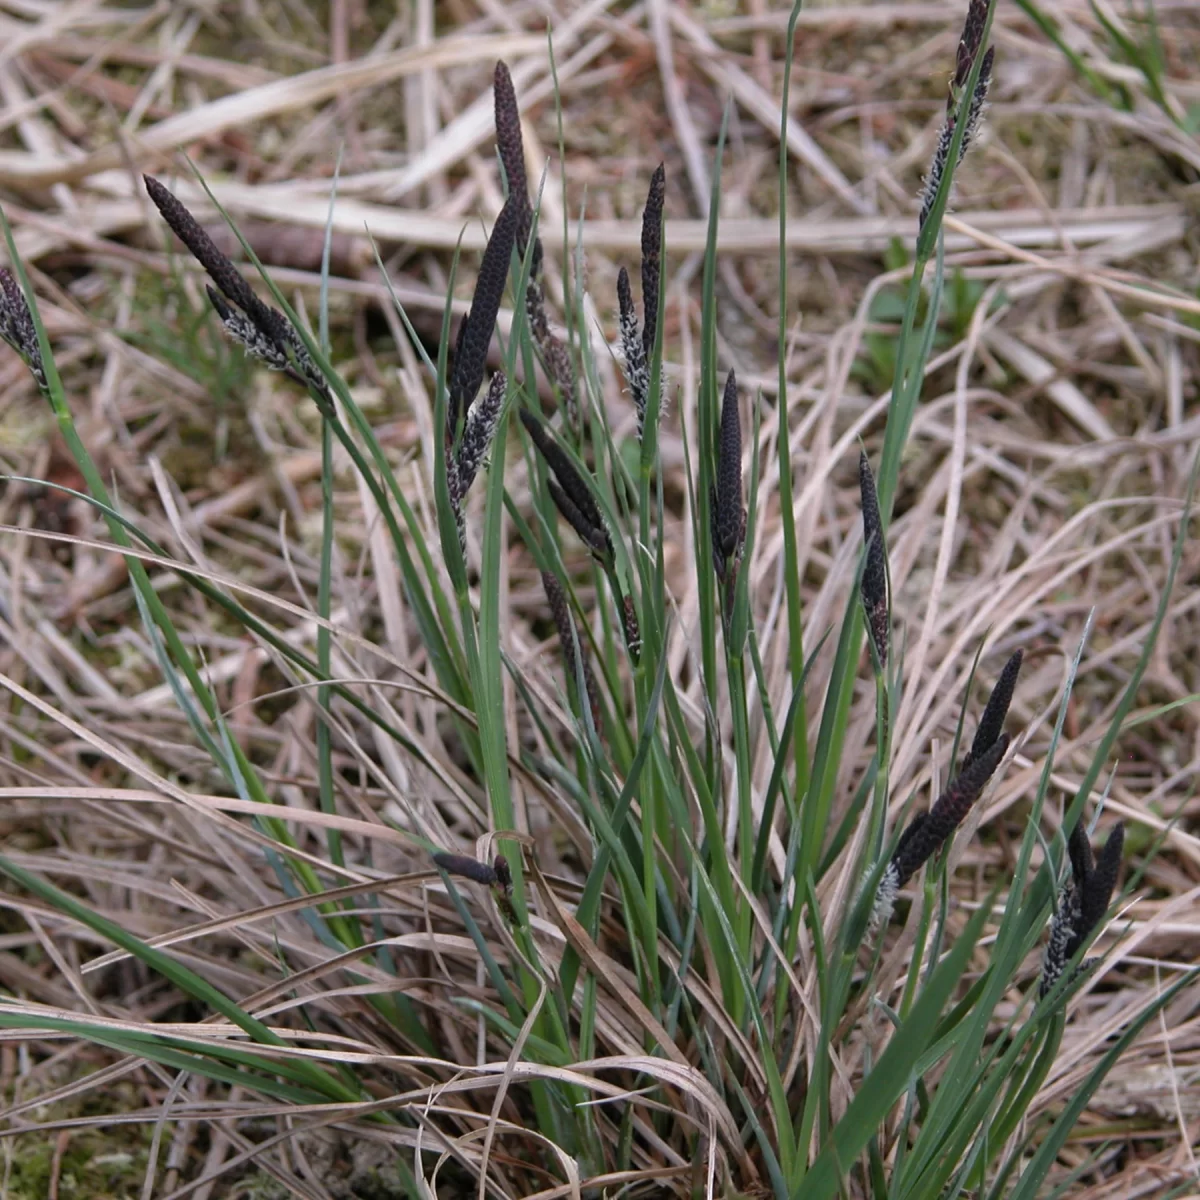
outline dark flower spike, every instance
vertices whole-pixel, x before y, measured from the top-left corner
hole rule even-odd
[[[1118,822],[1111,830],[1089,877],[1081,905],[1083,922],[1086,932],[1081,936],[1086,937],[1099,923],[1107,912],[1116,886],[1122,856],[1124,839],[1124,823]]]
[[[230,306],[216,289],[206,284],[206,293],[224,328],[231,339],[241,344],[248,354],[273,370],[288,371],[291,365],[284,347],[268,338],[256,324],[243,312]]]
[[[731,369],[727,377],[721,409],[716,481],[711,498],[714,565],[719,578],[723,580],[735,570],[745,536],[746,514],[742,501],[741,431],[736,374]]]
[[[997,768],[1008,746],[1008,736],[1002,733],[982,755],[951,782],[911,836],[903,840],[892,860],[897,868],[899,886],[903,886],[914,873],[944,844],[963,821]]]
[[[617,283],[620,340],[625,373],[637,417],[638,440],[642,441],[650,387],[649,370],[655,347],[661,279],[661,245],[665,189],[665,168],[661,163],[653,174],[644,210],[641,236],[643,309],[643,319],[640,329],[628,273],[623,266],[619,271]]]
[[[963,31],[957,48],[954,87],[959,90],[964,86],[980,49],[990,7],[990,0],[970,0]]]
[[[564,490],[552,476],[547,481],[547,487],[556,508],[580,538],[597,555],[606,559],[611,553],[611,542],[605,528],[593,525],[570,496]]]
[[[554,479],[547,481],[552,499],[564,517],[594,552],[604,557],[611,557],[612,545],[607,528],[589,486],[566,454],[549,435],[539,419],[527,409],[521,409],[520,417],[530,437],[552,471]]]
[[[635,664],[639,662],[642,643],[639,623],[633,597],[625,594],[622,599],[623,630],[627,646]]]
[[[0,335],[17,353],[27,365],[40,388],[45,390],[47,385],[36,327],[24,293],[18,280],[9,267],[0,268]]]
[[[631,397],[637,417],[637,426],[639,443],[643,437],[646,407],[649,393],[649,377],[647,361],[631,290],[628,272],[623,266],[618,272],[617,289],[619,308],[619,329],[625,376],[629,385]]]
[[[985,54],[968,112],[966,127],[960,148],[957,162],[960,164],[978,131],[984,106],[989,91],[995,52],[992,46]]]
[[[168,189],[152,176],[143,175],[149,196],[171,229],[203,267],[225,298],[242,311],[264,339],[275,346],[286,358],[286,347],[295,344],[295,337],[286,318],[282,314],[259,299],[247,281],[187,209]]]
[[[886,551],[875,481],[866,452],[860,452],[859,477],[866,557],[860,584],[860,593],[870,635],[880,664],[886,666],[888,651],[888,634],[890,619],[887,589]]]
[[[519,108],[509,69],[503,61],[497,61],[494,72],[494,116],[498,149],[506,177],[510,196],[518,201],[519,209],[515,243],[519,254],[524,256],[532,224],[532,214],[529,199]]]
[[[498,881],[498,874],[493,866],[468,856],[441,852],[431,855],[435,864],[449,874],[460,876],[488,886],[495,885]]]
[[[507,379],[503,372],[497,371],[493,376],[484,399],[470,411],[454,460],[449,482],[451,499],[457,508],[470,488],[489,449],[495,432],[507,387]]]
[[[1073,828],[1068,838],[1068,855],[1072,870],[1072,877],[1077,885],[1085,885],[1095,868],[1095,860],[1082,818]]]
[[[576,630],[565,591],[557,577],[549,572],[541,572],[541,578],[556,627],[569,682],[573,686],[577,680],[577,668],[582,672],[588,705],[591,711],[594,728],[600,729],[601,713],[597,685],[583,643]],[[579,658],[575,658],[577,646]]]
[[[456,425],[460,413],[466,417],[482,383],[486,371],[487,357],[507,279],[519,216],[520,202],[511,196],[497,217],[483,254],[465,329],[460,327],[455,361],[451,374],[449,387],[450,407],[448,411]]]
[[[447,482],[451,505],[458,529],[460,543],[465,557],[465,527],[463,515],[463,502],[492,444],[507,388],[505,373],[497,371],[493,376],[484,399],[470,410],[457,451],[448,463]]]
[[[1081,817],[1068,838],[1068,848],[1072,877],[1062,888],[1051,924],[1049,940],[1044,954],[1039,997],[1044,997],[1060,978],[1067,965],[1100,924],[1108,910],[1118,877],[1124,842],[1124,825],[1120,821],[1113,827],[1100,853],[1099,859],[1095,859],[1088,839],[1084,821]],[[1085,970],[1091,964],[1085,960],[1078,969]]]
[[[653,357],[656,335],[661,279],[661,264],[660,260],[665,194],[665,166],[661,163],[653,173],[644,211],[641,236],[643,317],[642,341],[645,361],[648,365]]]
[[[1014,652],[1006,663],[995,686],[990,695],[969,752],[963,763],[964,770],[981,756],[996,740],[1001,734],[1014,692],[1023,659],[1023,651],[1019,649]]]
[[[509,187],[509,202],[518,206],[514,245],[520,257],[525,255],[531,234],[533,214],[530,202],[518,103],[507,65],[500,60],[494,70],[494,112],[498,149]],[[548,376],[557,388],[573,424],[577,418],[578,402],[576,374],[567,348],[550,327],[540,280],[543,255],[541,239],[534,239],[525,302],[531,335],[540,352]]]
[[[966,83],[978,55],[991,0],[972,0],[962,38],[958,47],[955,76],[948,96],[946,117],[940,132],[932,163],[922,194],[922,202],[918,224],[919,229],[923,227],[931,211],[948,163],[956,126],[957,111],[961,89]],[[984,56],[967,112],[966,123],[955,165],[960,165],[969,147],[977,134],[990,85],[994,61],[994,48],[989,47]]]
[[[890,917],[898,891],[951,837],[970,811],[1001,762],[1009,744],[1008,734],[1001,733],[987,750],[953,779],[929,811],[914,818],[901,836],[882,878],[873,904],[871,923],[873,928],[885,923]]]

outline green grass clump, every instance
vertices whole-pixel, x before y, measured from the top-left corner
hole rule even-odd
[[[17,888],[153,971],[222,1024],[121,1022],[3,1001],[0,1027],[86,1039],[174,1076],[198,1075],[312,1125],[333,1124],[393,1146],[402,1191],[426,1198],[450,1162],[508,1194],[643,1184],[672,1190],[801,1198],[1031,1197],[1068,1178],[1057,1158],[1083,1107],[1128,1044],[1196,974],[1180,973],[1109,1042],[1068,1106],[1042,1122],[1026,1121],[1059,1048],[1068,1000],[1092,975],[1081,957],[1110,905],[1122,833],[1094,858],[1086,825],[1160,631],[1188,527],[1184,510],[1153,627],[1061,821],[1051,840],[1041,830],[1084,638],[1076,648],[1010,872],[961,906],[950,889],[949,853],[1021,731],[1004,729],[1022,658],[982,673],[997,684],[965,753],[966,698],[950,754],[930,755],[929,776],[944,780],[933,805],[892,788],[894,722],[906,696],[905,651],[892,610],[888,546],[908,441],[945,310],[942,219],[982,110],[993,65],[988,0],[971,0],[916,234],[915,253],[887,363],[890,398],[881,444],[858,460],[864,520],[857,577],[832,628],[810,628],[804,611],[783,349],[779,368],[778,513],[764,505],[763,404],[719,361],[717,263],[725,125],[717,145],[702,276],[698,397],[683,401],[686,505],[667,510],[660,436],[672,378],[665,369],[666,172],[650,177],[641,244],[641,315],[627,271],[617,284],[621,361],[636,412],[636,454],[617,444],[578,278],[564,339],[547,315],[539,212],[525,175],[517,95],[502,63],[495,74],[496,128],[507,197],[484,251],[469,315],[454,328],[448,295],[436,361],[412,338],[427,374],[428,495],[414,499],[330,356],[326,286],[314,335],[265,273],[266,302],[167,186],[147,177],[149,197],[211,281],[208,297],[226,333],[313,403],[322,427],[322,522],[311,646],[286,637],[232,586],[187,563],[172,564],[197,603],[238,624],[312,707],[313,808],[290,807],[242,743],[199,659],[163,604],[149,569],[171,559],[111,494],[79,435],[25,274],[5,275],[0,329],[33,370],[128,571],[146,639],[198,746],[205,751],[288,911],[303,914],[313,960],[275,944],[278,973],[254,996],[233,996],[171,948],[138,935],[19,861],[0,856],[0,869]],[[354,675],[351,643],[334,626],[334,473],[344,461],[380,520],[419,657],[387,663],[436,718],[458,761],[439,757],[373,674]],[[511,579],[516,559],[539,577],[563,666],[551,685],[527,673],[510,653]],[[789,668],[782,689],[760,653],[762,611],[751,568],[765,526],[779,522]],[[366,821],[341,764],[382,779],[389,756],[421,773],[401,821]],[[526,818],[542,807],[560,819],[567,880]],[[413,871],[381,880],[369,847],[387,834]],[[686,539],[694,569],[681,592],[666,581],[669,540]],[[949,328],[961,335],[980,296],[956,276]],[[874,702],[874,739],[858,745],[847,730],[853,705]],[[1026,964],[1053,921],[1058,943],[1042,980]],[[670,669],[671,630],[689,621],[684,670]],[[175,803],[189,802],[185,783],[154,779]],[[780,212],[786,215],[787,137],[781,137]],[[506,292],[516,301],[502,339],[495,332]],[[318,843],[296,831],[307,819],[323,833]]]

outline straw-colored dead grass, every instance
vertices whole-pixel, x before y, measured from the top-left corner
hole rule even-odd
[[[336,361],[394,452],[402,484],[427,516],[433,505],[422,457],[435,436],[421,375],[374,268],[363,224],[379,242],[397,293],[427,336],[436,337],[452,245],[476,251],[501,199],[491,161],[491,66],[507,58],[522,102],[531,180],[547,169],[542,208],[551,303],[560,298],[561,229],[585,208],[582,236],[597,339],[615,334],[615,268],[635,258],[645,180],[660,159],[668,168],[667,344],[674,401],[663,432],[675,520],[670,576],[693,578],[683,504],[680,421],[695,429],[697,275],[712,153],[725,99],[733,97],[721,236],[721,362],[763,395],[763,442],[774,447],[777,109],[786,14],[779,6],[487,0],[116,6],[30,1],[0,5],[3,202],[37,286],[83,435],[122,499],[180,559],[211,573],[304,645],[312,643],[319,499],[316,413],[281,379],[250,371],[207,330],[181,338],[202,295],[149,215],[138,171],[175,172],[181,198],[207,211],[177,152],[189,154],[284,286],[312,313],[332,167],[342,152],[331,299]],[[1016,705],[1025,745],[982,815],[987,837],[957,839],[964,908],[1009,863],[1070,655],[1092,609],[1095,622],[1057,767],[1064,791],[1078,779],[1153,616],[1199,431],[1200,308],[1194,215],[1200,144],[1147,99],[1138,73],[1105,59],[1101,31],[1084,0],[1066,0],[1054,14],[1097,70],[1138,97],[1133,113],[1105,105],[1013,5],[1000,8],[991,114],[947,222],[947,266],[973,300],[932,364],[903,477],[890,561],[907,669],[892,770],[898,804],[929,781],[930,746],[951,736],[974,649],[988,636],[989,663],[1021,643],[1028,658]],[[7,852],[187,962],[269,1019],[302,1001],[324,1023],[322,1041],[428,1111],[424,1149],[478,1163],[496,1080],[395,1060],[396,1040],[281,893],[244,816],[254,806],[221,795],[155,667],[124,574],[87,509],[61,491],[9,479],[0,500],[0,667],[8,683],[0,720],[0,813]],[[915,195],[937,131],[960,5],[817,7],[803,15],[793,91],[789,383],[808,628],[836,622],[856,563],[854,466],[860,437],[874,445],[887,399],[872,360],[895,332],[883,256],[915,234]],[[474,952],[421,858],[385,821],[451,845],[487,832],[477,788],[462,772],[368,497],[345,472],[340,485],[334,664],[424,750],[410,757],[346,715],[338,749],[341,818],[316,812],[311,699],[156,564],[164,596],[216,679],[234,730],[287,810],[302,847],[322,861],[321,828],[337,820],[352,852],[347,886],[387,877],[385,921],[415,998],[441,1012],[445,1054],[461,1064],[487,1061],[480,1030],[450,1000],[476,986]],[[1200,725],[1194,705],[1152,711],[1200,692],[1200,554],[1192,542],[1139,704],[1150,719],[1122,739],[1106,803],[1130,824],[1127,872],[1166,833],[1114,929],[1122,941],[1074,1009],[1060,1055],[1030,1116],[1057,1109],[1093,1063],[1099,1046],[1158,988],[1165,964],[1194,963],[1200,950]],[[17,1157],[130,1111],[155,1132],[111,1195],[221,1197],[261,1170],[298,1196],[338,1197],[350,1144],[324,1141],[256,1099],[49,1038],[32,1043],[2,1033],[3,1139]],[[1084,1115],[1066,1157],[1106,1150],[1077,1195],[1159,1196],[1197,1173],[1200,1011],[1185,993],[1146,1034]],[[10,895],[0,945],[0,985],[23,1001],[126,1023],[195,1019],[169,987],[40,906]],[[82,487],[22,366],[7,354],[0,367],[0,461],[6,474]],[[504,566],[504,648],[539,693],[554,699],[557,671],[534,563],[516,549]],[[772,695],[787,694],[776,475],[768,453],[763,521],[750,571]],[[1173,104],[1200,106],[1200,20],[1184,0],[1159,0]],[[544,869],[572,876],[580,819],[525,780],[524,817]],[[696,600],[680,588],[669,667],[700,693],[689,640]],[[65,1151],[46,1158],[44,1195],[103,1195],[97,1182],[64,1183]],[[554,31],[566,155],[565,215],[545,27]],[[519,1110],[499,1103],[493,1155],[520,1152]],[[637,1054],[639,1034],[614,1015],[601,1040],[611,1055]],[[599,358],[614,420],[633,425],[606,350]],[[875,715],[868,702],[853,711],[850,744],[869,742]],[[697,1113],[716,1100],[679,1067]],[[114,1080],[135,1081],[137,1098],[115,1102]],[[579,1072],[586,1088],[606,1093],[604,1072]],[[550,1182],[505,1164],[530,1192]],[[280,955],[296,975],[276,986]]]

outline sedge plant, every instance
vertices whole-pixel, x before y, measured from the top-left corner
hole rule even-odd
[[[226,334],[312,408],[321,428],[323,527],[315,648],[282,636],[260,601],[172,557],[109,490],[83,442],[22,265],[0,274],[0,332],[25,360],[85,478],[88,499],[126,562],[137,611],[162,676],[254,838],[253,844],[308,949],[278,954],[272,986],[237,996],[207,981],[162,939],[142,938],[8,855],[0,867],[15,889],[161,977],[225,1025],[159,1030],[0,1001],[0,1026],[88,1040],[176,1077],[194,1073],[294,1111],[297,1131],[337,1122],[345,1137],[376,1137],[394,1157],[396,1194],[427,1198],[451,1161],[481,1194],[597,1194],[610,1185],[649,1194],[770,1195],[782,1200],[1033,1196],[1066,1176],[1057,1152],[1118,1055],[1195,976],[1179,972],[1098,1058],[1070,1106],[1028,1123],[1078,993],[1094,975],[1084,952],[1103,926],[1122,872],[1123,825],[1113,822],[1097,855],[1088,836],[1097,781],[1110,762],[1161,627],[1189,521],[1183,513],[1152,632],[1056,832],[1049,816],[1057,752],[1086,639],[1062,651],[1072,663],[1007,874],[965,907],[950,886],[953,850],[1024,736],[1010,709],[1021,688],[1022,649],[998,666],[985,646],[978,669],[995,683],[977,721],[961,717],[949,757],[931,746],[916,790],[899,792],[891,753],[907,684],[888,550],[939,313],[944,273],[942,223],[1001,63],[989,43],[993,2],[969,0],[946,112],[914,223],[915,246],[883,433],[856,463],[863,533],[839,620],[827,629],[806,627],[785,356],[787,136],[780,136],[781,296],[775,509],[764,505],[764,406],[720,358],[717,272],[724,138],[718,141],[701,281],[698,396],[678,396],[666,348],[670,178],[662,165],[646,177],[638,280],[623,266],[607,305],[633,420],[622,424],[603,384],[580,277],[563,328],[549,308],[538,204],[526,173],[519,97],[503,62],[493,76],[497,152],[506,199],[490,228],[469,308],[456,324],[448,295],[436,361],[420,347],[432,459],[419,463],[434,503],[418,506],[331,354],[324,309],[316,337],[245,246],[270,299],[218,248],[171,186],[147,176],[146,191],[178,242],[207,274],[213,313]],[[238,624],[315,710],[319,842],[243,746],[151,575],[169,563],[196,601]],[[421,662],[380,657],[443,721],[438,757],[368,673],[354,674],[332,617],[334,475],[347,469],[378,512]],[[348,807],[334,755],[353,755],[374,778],[405,760],[439,786],[375,828]],[[768,521],[781,530],[787,643],[783,688],[766,657],[754,549]],[[556,666],[535,678],[516,652],[508,600],[516,562],[525,564]],[[669,498],[660,434],[678,410],[686,459],[682,502]],[[333,973],[363,1003],[353,1019],[309,984]],[[408,869],[389,878],[373,867],[369,846],[385,835]],[[848,714],[864,696],[875,709],[872,744],[855,744]],[[685,596],[669,584],[671,540],[691,543]],[[545,811],[566,848],[553,863],[528,814]],[[143,782],[186,805],[189,787],[144,766]],[[684,623],[684,669],[671,662]]]

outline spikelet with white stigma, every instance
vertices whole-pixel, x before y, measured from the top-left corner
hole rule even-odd
[[[41,352],[35,324],[23,291],[18,280],[8,267],[0,268],[0,337],[12,347],[26,364],[40,389],[45,390],[47,386]]]
[[[649,375],[645,352],[627,270],[622,266],[618,272],[617,289],[619,308],[619,332],[624,371],[637,417],[637,430],[639,443],[643,438],[646,409],[649,391]]]

